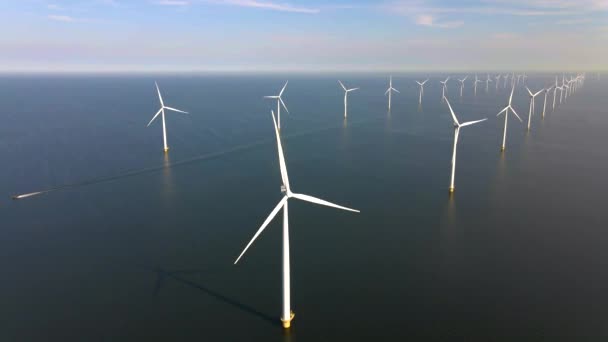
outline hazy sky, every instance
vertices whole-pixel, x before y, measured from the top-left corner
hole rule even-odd
[[[0,6],[0,70],[52,70],[125,71],[220,70],[427,70],[513,69],[524,70],[583,70],[608,69],[608,0],[359,0],[308,0],[55,0],[4,1]]]

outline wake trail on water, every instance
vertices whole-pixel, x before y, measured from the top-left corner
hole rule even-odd
[[[165,169],[218,158],[237,153],[254,149],[261,146],[273,143],[274,139],[270,138],[234,147],[221,151],[210,153],[163,165],[133,170],[128,171],[114,176],[99,177],[83,181],[67,184],[38,191],[20,194],[11,196],[13,200],[17,200],[24,199],[56,191],[103,183],[153,172],[159,171]],[[285,136],[285,139],[300,137],[342,127],[341,125],[333,125],[320,128],[313,129]],[[381,118],[374,118],[376,119],[362,120],[351,123],[349,125],[358,125],[379,120]]]

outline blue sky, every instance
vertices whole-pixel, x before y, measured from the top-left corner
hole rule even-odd
[[[0,25],[3,33],[0,39],[0,71],[190,71],[345,71],[368,70],[376,71],[447,70],[587,70],[608,69],[608,0],[395,0],[361,1],[331,0],[324,1],[236,0],[22,0],[1,4]]]

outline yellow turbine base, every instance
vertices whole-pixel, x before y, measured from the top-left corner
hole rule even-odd
[[[291,321],[292,321],[295,315],[296,314],[292,311],[291,311],[289,319],[281,319],[282,324],[284,329],[289,329],[291,325]]]
[[[164,152],[167,153],[169,149],[168,147],[166,148],[164,148]]]
[[[452,187],[449,188],[449,193],[453,193],[455,189]]]
[[[501,148],[501,152],[504,152],[505,151],[505,147],[503,145]]]

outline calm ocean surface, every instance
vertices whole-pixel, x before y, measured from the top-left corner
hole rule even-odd
[[[432,75],[419,109],[417,80],[427,75],[394,75],[393,113],[387,114],[386,75],[347,74],[302,76],[169,75],[150,76],[0,76],[0,223],[0,339],[4,341],[445,341],[594,341],[608,339],[608,213],[607,82],[589,74],[584,86],[553,112],[550,93],[546,118],[541,120],[543,96],[538,96],[530,133],[525,131],[529,99],[522,86],[517,87],[513,104],[525,123],[510,117],[506,153],[499,153],[504,119],[495,115],[506,105],[510,90],[481,84],[475,96],[469,79],[461,99],[457,80],[450,81],[448,97],[461,122],[489,117],[487,122],[460,130],[454,197],[448,197],[453,128],[448,108],[441,101],[440,75]],[[270,110],[277,104],[261,97],[278,93],[286,78],[290,81],[283,97],[291,114],[282,113],[282,135],[292,190],[362,210],[356,214],[294,201],[290,202],[293,328],[286,334],[280,326],[281,280],[281,223],[280,214],[235,267],[234,260],[281,197],[279,168]],[[163,155],[161,122],[145,127],[159,107],[153,81],[158,80],[166,105],[189,111],[190,115],[167,112],[168,154]],[[361,90],[349,94],[349,120],[343,120],[343,92],[336,79]],[[534,91],[555,81],[554,75],[530,75],[527,83]],[[74,186],[14,202],[11,196],[65,185]]]

